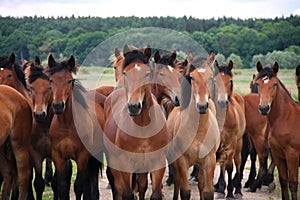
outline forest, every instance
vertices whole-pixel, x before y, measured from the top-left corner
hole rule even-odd
[[[24,17],[20,18],[8,17],[0,17],[0,55],[8,55],[12,52],[15,52],[18,58],[33,59],[37,54],[42,60],[46,60],[49,53],[53,53],[56,58],[63,58],[75,55],[79,64],[83,62],[87,55],[100,43],[117,34],[134,28],[153,27],[170,29],[181,33],[191,38],[208,51],[213,50],[217,53],[217,58],[226,61],[230,59],[234,61],[235,65],[239,68],[249,68],[254,67],[256,62],[259,60],[266,64],[273,61],[278,61],[283,68],[295,68],[300,62],[300,16],[291,16],[287,17],[277,17],[273,19],[238,19],[225,17],[221,18],[201,19],[184,16],[180,18],[170,17],[150,17],[142,18],[133,16],[131,17],[112,17],[108,18],[92,17],[36,17]],[[169,40],[166,36],[164,40]]]

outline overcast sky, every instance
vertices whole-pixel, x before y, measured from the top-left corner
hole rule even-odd
[[[137,0],[55,0],[51,1],[35,0],[0,0],[0,16],[13,16],[17,17],[28,16],[43,16],[47,17],[68,16],[74,15],[75,17],[82,16],[98,16],[102,17],[123,16],[136,16],[140,17],[155,16],[168,16],[181,17],[185,15],[205,19],[222,17],[224,16],[244,19],[251,18],[271,18],[294,15],[300,15],[300,0],[171,0],[149,0],[147,1]]]

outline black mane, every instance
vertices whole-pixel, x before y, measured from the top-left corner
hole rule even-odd
[[[266,67],[262,69],[258,74],[256,78],[256,79],[265,78],[263,77],[268,77],[269,79],[276,76],[273,71],[272,68],[268,67]]]
[[[35,66],[30,68],[29,82],[30,84],[36,80],[36,79],[41,78],[47,80],[49,80],[49,77],[43,72],[44,68],[41,66]]]
[[[69,69],[67,61],[64,61],[60,62],[56,62],[53,67],[51,67],[46,71],[48,71],[50,76],[57,72],[61,71],[62,70],[68,70],[69,72]],[[72,69],[71,71],[74,73],[76,73],[76,68]]]
[[[6,68],[12,70],[13,69],[13,65],[9,62],[9,57],[7,56],[1,56],[0,59],[0,67],[2,68]]]
[[[125,57],[123,65],[123,69],[131,63],[135,61],[140,61],[145,64],[148,64],[148,61],[145,56],[141,51],[137,50],[132,50],[132,51],[125,53],[124,56]]]
[[[225,66],[219,66],[217,71],[216,69],[216,71],[217,73],[222,72],[225,74],[230,76],[231,78],[233,75],[233,74],[230,68],[229,67],[224,65]]]

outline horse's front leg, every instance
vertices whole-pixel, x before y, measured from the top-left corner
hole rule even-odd
[[[76,178],[74,184],[74,189],[76,197],[76,200],[81,200],[81,196],[83,195],[83,199],[91,199],[91,195],[89,190],[88,192],[89,185],[88,180],[88,172],[86,171],[88,162],[90,156],[88,152],[86,151],[82,152],[81,152],[76,160],[77,168],[77,173]]]
[[[36,193],[36,199],[38,200],[42,200],[42,196],[45,188],[45,184],[44,180],[42,176],[42,165],[43,159],[39,153],[35,151],[32,151],[31,154],[34,166],[35,172],[34,186]]]
[[[151,172],[152,182],[152,193],[150,199],[151,200],[158,200],[162,199],[162,181],[165,171],[165,167],[162,168],[158,170],[154,171]]]
[[[50,183],[52,179],[53,173],[52,166],[52,162],[51,158],[46,158],[46,162],[45,177],[45,184],[46,186],[50,186]]]
[[[57,195],[58,199],[63,200],[68,200],[70,199],[69,188],[67,181],[66,182],[67,176],[67,161],[62,158],[61,157],[59,152],[53,149],[52,150],[52,158],[55,165],[56,170],[55,173],[56,183],[56,187]]]
[[[139,197],[140,200],[144,200],[145,198],[145,194],[147,189],[148,183],[148,173],[141,173],[137,174],[137,183],[138,187]]]

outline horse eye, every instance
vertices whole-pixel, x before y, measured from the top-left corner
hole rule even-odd
[[[150,72],[147,72],[145,76],[146,78],[150,77]]]
[[[10,74],[9,73],[8,78],[10,78],[14,75]]]
[[[51,85],[49,88],[48,86],[48,90],[51,91],[52,89]]]
[[[53,82],[53,80],[49,80],[50,84],[54,83]]]
[[[127,77],[127,73],[125,72],[123,72],[123,74],[126,78]]]
[[[165,76],[165,74],[161,72],[158,74],[163,77]]]
[[[74,82],[74,79],[72,79],[68,81],[68,85],[69,84]]]
[[[275,82],[274,85],[274,87],[277,87],[277,82]]]

